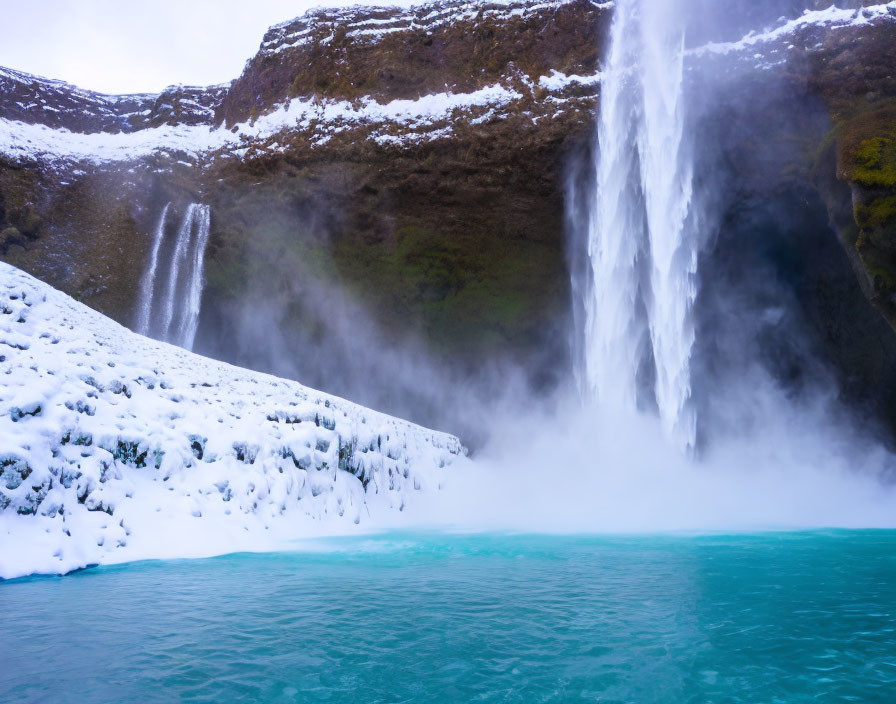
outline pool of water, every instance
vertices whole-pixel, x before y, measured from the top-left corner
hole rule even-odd
[[[399,535],[333,540],[296,553],[233,556],[193,561],[155,561],[89,570],[62,578],[30,578],[0,584],[0,701],[107,702],[115,701],[416,702],[712,702],[896,702],[896,532],[833,532],[701,537],[576,537]]]

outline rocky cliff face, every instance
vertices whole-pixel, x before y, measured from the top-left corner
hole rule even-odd
[[[565,177],[570,166],[587,157],[599,93],[601,48],[612,13],[612,2],[511,0],[499,3],[437,2],[406,10],[380,7],[314,11],[268,30],[257,53],[232,85],[206,89],[172,88],[157,96],[103,96],[5,69],[0,75],[0,256],[125,323],[133,323],[136,290],[161,208],[201,200],[213,209],[199,350],[324,385],[325,364],[310,361],[315,348],[331,349],[331,362],[352,365],[368,341],[351,315],[334,320],[335,304],[376,320],[377,335],[394,340],[420,336],[424,347],[457,367],[472,368],[497,357],[520,364],[537,387],[555,385],[568,364],[565,328],[569,297],[564,224]],[[780,190],[806,186],[822,194],[868,297],[894,322],[896,199],[896,112],[896,6],[856,2],[847,10],[819,10],[814,2],[752,2],[692,39],[693,49],[717,62],[720,72],[762,94],[769,84],[804,97],[819,117],[808,130],[793,113],[768,116],[769,137],[801,141],[775,183]],[[289,358],[253,343],[259,328],[276,332]],[[368,403],[381,403],[349,389],[334,389]],[[862,346],[862,339],[842,339],[837,346]]]

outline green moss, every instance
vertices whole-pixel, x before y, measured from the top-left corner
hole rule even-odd
[[[887,138],[875,137],[861,142],[855,155],[852,180],[862,185],[870,187],[896,187],[896,140]]]
[[[891,271],[883,267],[870,267],[868,271],[878,289],[882,288],[888,291],[892,291],[896,286],[896,281],[894,279]]]
[[[327,335],[327,313],[315,302],[292,295],[305,287],[317,297],[332,287],[367,310],[385,333],[398,337],[417,334],[435,351],[470,359],[502,354],[525,354],[551,326],[553,316],[566,313],[564,257],[556,239],[557,223],[542,199],[521,195],[494,172],[467,168],[460,159],[482,159],[486,157],[452,154],[446,165],[444,155],[434,150],[402,163],[391,158],[374,169],[348,160],[330,160],[325,171],[296,157],[263,171],[249,163],[238,164],[238,180],[228,173],[232,188],[220,189],[212,205],[215,215],[206,266],[209,297],[218,300],[234,299],[246,294],[278,298],[286,307],[282,324],[289,329],[303,330],[309,339]]]
[[[841,128],[835,124],[827,133],[818,144],[811,146],[809,151],[810,157],[811,168],[813,172],[817,172],[826,163],[826,159],[831,149],[835,148],[840,135]]]
[[[855,229],[842,234],[848,246],[854,244],[877,295],[889,297],[896,289],[896,186],[896,100],[890,98],[880,102],[869,103],[863,98],[842,106],[833,115],[836,125],[831,134],[837,139],[838,177],[851,183],[856,204],[853,209]]]
[[[543,320],[552,300],[560,297],[543,283],[557,267],[556,253],[543,243],[521,240],[502,242],[499,238],[465,237],[447,237],[421,223],[400,225],[393,241],[365,245],[355,242],[342,244],[334,253],[343,279],[359,296],[379,298],[379,305],[422,324],[430,341],[444,351],[472,350],[518,343]]]
[[[884,197],[875,199],[867,203],[855,206],[855,218],[858,225],[863,228],[879,228],[887,226],[896,221],[896,194]]]

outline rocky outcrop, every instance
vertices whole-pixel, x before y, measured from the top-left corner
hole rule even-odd
[[[841,233],[846,246],[858,256],[854,258],[863,285],[874,303],[884,314],[892,326],[896,327],[896,46],[892,21],[865,28],[852,28],[836,43],[828,41],[812,59],[811,87],[826,101],[833,118],[833,129],[827,140],[835,145],[837,178],[851,186],[853,222],[841,225]]]
[[[441,93],[470,94],[496,84],[525,89],[540,77],[557,72],[568,75],[594,71],[597,64],[598,40],[609,17],[611,3],[593,3],[586,1],[537,3],[520,0],[507,3],[449,2],[420,5],[404,12],[395,8],[351,8],[339,10],[313,10],[304,16],[272,28],[264,37],[259,52],[250,60],[242,76],[235,81],[217,116],[230,124],[244,122],[268,106],[296,96],[316,96],[341,100],[374,99],[381,103]]]

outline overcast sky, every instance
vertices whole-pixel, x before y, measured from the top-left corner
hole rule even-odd
[[[59,78],[89,89],[110,93],[155,92],[175,83],[205,85],[226,82],[238,76],[247,60],[257,50],[265,30],[271,25],[302,14],[310,7],[354,4],[348,0],[0,0],[0,21],[3,29],[0,41],[0,65],[52,78]],[[393,1],[365,0],[364,4],[408,4],[407,0]]]

